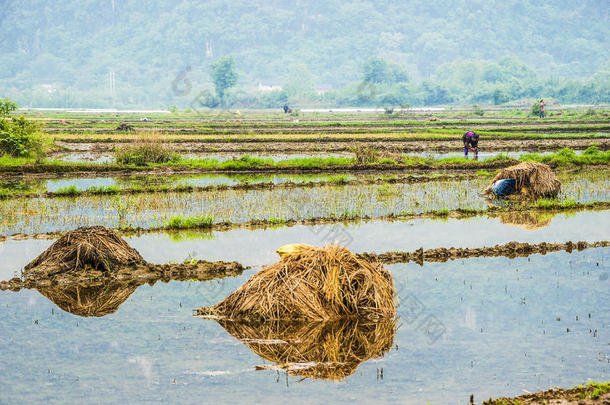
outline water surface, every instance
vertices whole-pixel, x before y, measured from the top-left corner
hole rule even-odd
[[[148,227],[162,226],[175,216],[209,216],[216,222],[228,221],[237,223],[255,220],[298,220],[319,217],[371,217],[456,209],[486,209],[490,202],[479,194],[491,180],[486,177],[474,177],[461,180],[395,184],[327,185],[312,187],[271,188],[254,190],[237,190],[233,189],[189,192],[142,193],[129,195],[46,198],[7,199],[0,202],[0,234],[33,233],[66,230],[89,225]],[[562,176],[562,190],[559,199],[572,199],[578,202],[607,201],[609,196],[610,178],[603,172],[580,172]],[[149,176],[142,179],[131,179],[132,184],[141,181],[148,182]],[[278,176],[277,181],[292,177]],[[194,177],[191,184],[201,178]],[[249,180],[237,178],[242,182]]]
[[[351,376],[339,381],[315,380],[288,375],[281,371],[255,370],[256,365],[273,366],[273,361],[263,359],[223,329],[217,322],[193,317],[190,309],[215,303],[244,282],[255,270],[238,277],[207,282],[174,282],[140,286],[114,313],[101,317],[82,317],[67,313],[34,290],[0,291],[0,326],[2,330],[0,361],[4,366],[0,378],[5,402],[76,402],[85,397],[96,403],[240,403],[244,401],[267,403],[329,403],[370,403],[445,404],[466,403],[472,393],[477,403],[492,396],[523,394],[523,390],[536,391],[553,386],[571,387],[591,379],[607,381],[610,376],[609,349],[610,301],[607,260],[610,248],[570,253],[563,252],[515,259],[481,258],[438,264],[400,264],[389,266],[400,294],[400,325],[390,350],[381,358],[362,362]],[[432,319],[438,327],[433,337],[424,331]],[[241,256],[244,249],[236,248],[223,254]]]

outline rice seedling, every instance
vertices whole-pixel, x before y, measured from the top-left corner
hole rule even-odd
[[[563,200],[555,199],[541,198],[536,201],[534,205],[536,208],[545,209],[556,209],[563,208],[561,209],[570,208],[575,208],[580,204],[576,200],[572,199],[567,199]]]
[[[0,200],[6,199],[10,198],[13,194],[13,191],[9,189],[5,188],[0,188]]]
[[[168,220],[165,226],[168,229],[183,229],[206,228],[210,228],[214,222],[214,218],[210,216],[202,216],[184,217],[179,215],[173,217]]]
[[[83,192],[76,187],[76,186],[72,185],[67,187],[58,189],[55,193],[56,195],[61,196],[76,196],[82,193]]]
[[[80,226],[99,224],[112,227],[126,227],[128,223],[135,227],[163,226],[171,217],[180,215],[184,217],[199,216],[203,212],[221,222],[242,223],[255,220],[267,220],[271,219],[296,220],[318,217],[333,218],[376,217],[411,212],[416,214],[445,209],[452,211],[458,209],[483,211],[487,209],[487,201],[479,195],[490,179],[482,177],[450,181],[443,180],[423,183],[390,184],[387,189],[394,192],[385,196],[384,185],[380,194],[378,184],[359,184],[335,185],[327,184],[312,188],[305,185],[286,188],[268,188],[247,190],[229,189],[214,189],[182,193],[174,192],[109,195],[86,194],[74,199],[24,199],[8,198],[0,202],[0,234],[23,232],[27,233],[74,228]],[[609,177],[602,171],[581,171],[576,173],[559,174],[563,185],[561,199],[573,199],[581,204],[608,201]]]
[[[112,185],[114,186],[93,186],[89,187],[86,191],[91,194],[96,195],[112,195],[117,194],[122,190],[117,186]],[[134,190],[135,192],[135,189],[131,189]]]

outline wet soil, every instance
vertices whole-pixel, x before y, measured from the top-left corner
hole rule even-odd
[[[0,179],[22,177],[26,174],[54,175],[67,174],[78,177],[84,173],[109,174],[140,174],[163,175],[195,173],[322,173],[342,173],[352,171],[358,172],[369,171],[377,171],[382,172],[393,171],[418,170],[422,171],[447,170],[498,169],[517,164],[518,160],[510,159],[501,161],[469,163],[455,163],[438,165],[418,164],[409,165],[399,164],[361,164],[330,166],[292,167],[282,167],[266,166],[252,167],[245,169],[220,168],[210,169],[196,169],[186,166],[130,167],[112,164],[91,165],[73,164],[56,165],[48,164],[30,164],[19,166],[6,166],[0,167]]]
[[[203,140],[195,141],[188,139],[175,139],[163,140],[166,145],[177,152],[218,152],[237,153],[260,152],[278,153],[297,152],[349,152],[351,147],[355,144],[366,144],[381,150],[386,150],[402,152],[411,152],[434,151],[439,152],[460,151],[464,148],[457,137],[450,140],[424,140],[413,138],[380,140],[379,138],[370,139],[324,140],[315,139],[311,142],[296,142],[289,139],[284,141],[276,140],[260,142],[247,140],[228,142],[218,142]],[[592,144],[597,144],[603,150],[610,150],[610,139],[531,139],[494,139],[492,145],[485,145],[484,137],[480,146],[490,151],[537,151],[558,150],[564,148],[579,150],[585,149]],[[95,142],[87,139],[72,139],[64,141],[56,141],[56,144],[67,150],[77,152],[110,152],[116,148],[128,145],[128,141]]]
[[[309,187],[319,187],[331,185],[349,185],[404,184],[423,183],[435,181],[457,181],[476,176],[472,174],[452,175],[424,176],[406,176],[387,178],[377,178],[349,179],[338,181],[329,181],[295,182],[289,181],[281,183],[270,182],[252,183],[247,183],[228,185],[190,186],[178,186],[171,188],[164,189],[146,188],[113,190],[106,193],[102,192],[93,193],[85,190],[78,194],[78,196],[86,196],[110,194],[115,195],[129,195],[142,193],[183,192],[209,192],[231,190],[247,191],[254,190],[260,190],[284,188],[287,189]],[[11,195],[12,198],[50,198],[61,197],[62,193],[50,192],[21,193],[16,193]]]
[[[576,132],[605,131],[610,130],[608,123],[603,121],[597,122],[529,122],[525,123],[505,122],[444,122],[420,124],[377,122],[367,122],[344,125],[338,122],[321,125],[312,122],[308,125],[304,125],[299,122],[289,122],[270,124],[264,121],[253,124],[245,124],[236,122],[230,125],[217,123],[211,124],[203,124],[194,122],[189,126],[182,126],[174,122],[172,126],[165,126],[159,123],[151,124],[143,124],[135,122],[131,125],[124,121],[118,127],[110,126],[103,126],[97,123],[71,126],[52,126],[47,123],[44,131],[50,133],[74,133],[85,132],[108,133],[145,132],[151,131],[164,133],[226,135],[236,134],[298,134],[321,133],[327,134],[340,133],[363,133],[413,131],[431,129],[460,129],[465,128],[483,130],[493,130],[505,132],[562,132],[571,131]]]
[[[521,396],[510,398],[505,397],[492,400],[484,401],[483,405],[610,405],[610,393],[605,393],[596,399],[591,399],[595,388],[585,385],[584,386],[567,389],[560,389],[556,388],[536,393],[529,393]]]
[[[380,262],[386,264],[415,262],[421,265],[425,262],[445,262],[451,260],[479,257],[491,257],[502,256],[510,258],[525,257],[535,254],[543,254],[559,251],[566,251],[570,253],[575,250],[580,251],[589,248],[605,247],[610,246],[610,241],[603,241],[591,243],[581,241],[577,242],[555,243],[550,243],[544,242],[537,244],[522,243],[513,241],[503,245],[497,245],[492,247],[472,248],[438,248],[425,250],[421,248],[413,252],[389,252],[380,254],[366,253],[356,255],[363,259],[373,262]]]
[[[0,290],[9,290],[18,291],[23,288],[38,288],[59,285],[79,284],[87,286],[114,281],[129,282],[135,282],[139,285],[146,283],[152,284],[160,280],[166,282],[173,280],[183,281],[188,280],[204,281],[213,279],[240,275],[245,270],[244,266],[236,262],[225,262],[219,261],[213,262],[200,260],[192,263],[174,264],[157,264],[147,263],[139,265],[127,266],[115,269],[111,272],[89,269],[81,271],[72,271],[57,273],[51,275],[33,271],[24,274],[23,278],[16,277],[9,280],[0,282]]]

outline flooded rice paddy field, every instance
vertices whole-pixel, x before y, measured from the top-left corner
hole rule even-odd
[[[342,179],[346,180],[363,179],[389,178],[405,174],[388,172],[383,174],[354,174],[344,173],[336,175],[330,174],[217,174],[210,173],[191,175],[162,176],[139,175],[106,177],[99,176],[93,177],[72,177],[45,179],[40,178],[0,180],[0,187],[25,192],[56,192],[61,189],[74,186],[78,190],[83,191],[93,187],[117,187],[121,189],[125,189],[149,186],[160,186],[175,187],[184,186],[203,187],[219,185],[229,186],[243,184],[271,183],[278,184],[289,182],[302,183],[321,182]]]
[[[570,387],[591,380],[610,380],[610,248],[592,248],[516,258],[485,257],[438,262],[388,264],[399,294],[398,321],[372,330],[365,322],[343,322],[303,327],[286,340],[280,332],[290,328],[278,324],[274,331],[244,330],[193,316],[193,309],[221,301],[261,268],[279,260],[275,250],[288,243],[343,244],[355,253],[379,253],[444,247],[477,248],[515,241],[533,243],[596,242],[610,239],[610,217],[607,210],[567,212],[504,212],[460,218],[363,221],[314,225],[281,226],[281,220],[321,217],[375,216],[457,209],[485,209],[489,203],[478,194],[492,178],[474,171],[460,179],[409,183],[311,185],[180,192],[163,191],[101,196],[10,198],[0,201],[0,235],[63,231],[86,225],[153,227],[163,225],[173,216],[211,216],[216,221],[246,222],[258,219],[278,220],[278,227],[124,234],[125,241],[151,263],[182,263],[193,259],[235,261],[249,267],[242,275],[207,281],[170,281],[136,286],[108,285],[103,290],[56,288],[0,292],[1,402],[76,402],[85,397],[96,403],[239,403],[243,402],[286,403],[468,403],[471,394],[477,404],[490,397],[519,395],[555,386]],[[305,183],[378,179],[405,176],[409,173],[364,174],[131,176],[0,180],[0,188],[30,192],[56,192],[68,188],[114,187],[125,190],[147,187],[232,186],[260,183]],[[182,156],[225,160],[247,154],[279,160],[311,156],[350,156],[347,142],[289,142],[288,138],[263,144],[196,142],[172,145]],[[560,198],[580,202],[609,201],[610,182],[607,170],[559,172],[563,186]],[[501,153],[517,158],[527,150],[556,150],[566,146],[582,150],[595,141],[607,146],[607,138],[600,132],[599,139],[500,139],[487,142],[491,149],[478,154],[481,161]],[[0,241],[0,281],[20,275],[22,268],[52,244],[53,239],[30,237]],[[454,141],[409,142],[389,141],[384,147],[411,155],[437,158],[461,156],[458,138]],[[68,161],[113,162],[112,149],[122,141],[119,134],[115,143],[69,143],[74,150],[50,156]],[[317,361],[308,342],[329,360],[351,352],[340,377],[309,379],[303,369]],[[75,309],[91,296],[101,305],[104,296],[118,302],[103,313],[83,318]],[[284,370],[277,367],[287,352],[296,350],[304,356]]]
[[[61,152],[50,155],[51,159],[67,162],[115,163],[115,158],[111,152]],[[316,157],[326,158],[329,157],[351,157],[354,155],[349,152],[343,152],[325,153],[321,152],[311,153],[281,153],[251,152],[246,154],[252,157],[269,158],[275,161],[282,161],[290,159]],[[239,158],[245,155],[244,153],[181,153],[182,158],[193,159],[214,159],[220,162]],[[532,152],[526,151],[481,151],[478,155],[478,160],[482,161],[502,155],[511,157],[515,159]],[[463,152],[445,152],[422,151],[418,152],[410,152],[404,155],[438,159],[454,157],[464,157]],[[556,151],[545,151],[537,153],[544,155],[553,153]],[[578,150],[574,153],[581,154],[583,150]],[[473,159],[473,154],[470,153],[469,158]]]
[[[192,137],[172,138],[165,136],[166,146],[178,153],[229,153],[233,154],[258,153],[311,153],[350,152],[350,147],[355,145],[366,146],[372,146],[380,150],[401,151],[407,153],[427,151],[432,152],[460,152],[463,147],[459,136],[454,139],[437,140],[429,139],[423,141],[416,138],[405,137],[380,141],[375,138],[343,140],[336,138],[313,139],[306,142],[282,138],[255,142],[246,138],[233,142],[204,139],[193,139]],[[582,138],[577,134],[563,134],[564,136],[556,138],[543,137],[531,139],[526,138],[504,139],[499,138],[488,141],[482,140],[480,146],[482,151],[556,151],[566,147],[575,150],[583,150],[596,143],[603,151],[610,148],[609,137],[601,133],[591,133],[586,137]],[[55,143],[63,149],[62,153],[101,154],[111,155],[116,148],[134,144],[123,139],[100,142],[88,142],[80,137],[69,141],[56,141]]]
[[[358,216],[373,217],[463,208],[472,209],[485,209],[490,203],[478,194],[490,182],[486,176],[456,181],[434,181],[410,184],[328,185],[308,187],[274,188],[255,190],[224,190],[200,191],[188,193],[178,192],[147,193],[111,196],[89,196],[53,198],[19,198],[0,201],[0,234],[33,233],[69,230],[80,226],[99,225],[110,227],[161,227],[173,216],[210,216],[216,223],[225,221],[240,223],[256,220],[271,220],[276,222],[324,217],[336,218]],[[572,199],[578,202],[608,201],[610,189],[610,178],[603,172],[579,172],[563,179],[561,199]]]
[[[477,403],[492,396],[521,394],[524,390],[535,391],[554,386],[573,386],[589,379],[607,380],[610,375],[609,351],[610,327],[608,247],[571,253],[561,252],[515,259],[483,258],[419,265],[413,263],[388,266],[400,294],[399,320],[395,332],[390,329],[372,336],[339,334],[334,346],[325,345],[330,336],[323,332],[316,336],[318,347],[351,350],[362,344],[383,344],[382,356],[350,365],[349,376],[336,381],[310,379],[299,375],[299,368],[290,373],[274,370],[275,360],[262,349],[267,348],[278,356],[291,345],[277,340],[240,342],[217,322],[194,317],[191,309],[217,302],[247,280],[258,267],[236,277],[204,282],[173,282],[139,286],[113,313],[100,317],[82,317],[64,311],[36,290],[0,291],[0,322],[3,332],[0,354],[4,372],[0,376],[4,400],[11,402],[76,402],[85,396],[95,403],[148,403],[155,402],[188,403],[236,403],[244,400],[269,403],[328,403],[329,397],[335,403],[466,403],[472,393]],[[248,249],[238,249],[228,234],[213,239],[195,241],[207,258],[239,259],[249,264],[274,262],[271,251],[278,246],[269,239],[263,244],[253,235],[240,238],[248,244]],[[146,257],[166,262],[179,256],[173,249],[176,245],[162,236],[155,253],[148,235],[140,243],[130,240]],[[360,235],[353,242],[360,246],[375,242],[375,238],[362,240]],[[427,333],[422,325],[435,321],[434,333]],[[364,325],[345,325],[358,331]],[[382,240],[376,246],[384,249]]]
[[[277,259],[276,250],[281,246],[296,242],[317,245],[336,243],[348,246],[355,253],[382,253],[390,251],[413,251],[420,248],[431,249],[442,247],[471,248],[496,245],[516,241],[535,244],[540,242],[557,243],[583,241],[592,242],[610,239],[610,217],[606,211],[581,211],[572,213],[545,213],[539,214],[508,212],[494,217],[478,216],[466,218],[396,220],[392,221],[375,220],[344,224],[302,225],[261,229],[233,229],[220,231],[200,230],[186,230],[171,232],[157,232],[123,237],[129,244],[141,253],[147,261],[159,264],[195,259],[218,261],[237,261],[246,266],[257,266],[274,263]],[[0,241],[0,280],[7,280],[20,272],[24,266],[53,243],[52,239],[36,239],[14,240]]]

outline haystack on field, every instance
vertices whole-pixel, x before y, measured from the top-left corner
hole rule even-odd
[[[548,165],[531,161],[527,161],[502,169],[494,178],[484,191],[485,194],[492,194],[492,188],[497,181],[507,179],[515,179],[514,192],[510,194],[532,198],[549,197],[555,197],[561,192],[561,183]]]
[[[360,364],[370,359],[382,357],[392,348],[397,327],[395,319],[385,318],[376,322],[360,321],[355,319],[320,322],[290,322],[278,321],[259,323],[249,323],[219,320],[220,325],[230,334],[242,342],[256,354],[264,359],[276,364],[255,366],[258,370],[281,369],[290,375],[314,379],[341,380],[354,373]]]
[[[131,266],[146,263],[139,253],[125,242],[116,231],[100,226],[78,228],[64,234],[45,251],[25,267],[24,276],[28,278],[33,278],[47,276],[63,272],[70,272],[90,270],[99,270],[105,272],[109,272],[121,266]]]
[[[222,301],[211,307],[202,307],[197,311],[198,315],[220,319],[252,321],[289,320],[327,321],[343,318],[374,319],[389,318],[395,316],[396,294],[391,274],[380,264],[374,264],[358,258],[346,248],[330,245],[321,248],[303,245],[301,249],[283,255],[280,261],[259,271],[252,278]]]

